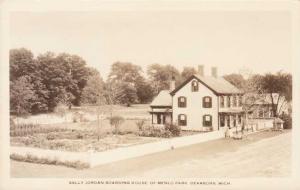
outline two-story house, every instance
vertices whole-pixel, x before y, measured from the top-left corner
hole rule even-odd
[[[231,128],[236,126],[241,125],[243,117],[242,100],[243,92],[238,89],[223,78],[217,76],[217,68],[212,68],[212,76],[203,76],[203,66],[199,66],[199,73],[191,76],[180,85],[177,88],[163,91],[155,98],[151,104],[152,124],[163,124],[168,121],[175,123],[180,126],[182,130],[208,131],[217,130],[227,127]],[[174,80],[171,86],[174,87]]]

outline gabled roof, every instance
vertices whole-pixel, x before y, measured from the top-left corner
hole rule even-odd
[[[150,105],[152,107],[158,106],[162,107],[167,106],[172,106],[172,96],[170,95],[170,91],[168,90],[163,90],[159,92],[159,93],[154,99]]]
[[[193,75],[190,77],[184,82],[179,86],[172,91],[171,94],[172,95],[173,95],[189,82],[193,79],[197,79],[198,81],[218,95],[223,94],[243,94],[243,92],[226,80],[222,77],[204,76],[197,75]]]

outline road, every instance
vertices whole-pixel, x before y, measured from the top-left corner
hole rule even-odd
[[[266,131],[250,135],[246,138],[242,140],[221,139],[194,145],[136,158],[117,162],[88,169],[82,170],[78,170],[61,166],[44,165],[21,162],[11,161],[11,177],[51,177],[60,178],[67,177],[78,178],[90,177],[88,178],[111,177],[197,177],[282,177],[289,176],[291,172],[291,132],[271,132]]]

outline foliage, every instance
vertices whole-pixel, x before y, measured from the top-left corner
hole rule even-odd
[[[182,73],[181,71],[181,76],[183,81],[187,79],[198,72],[196,70],[194,67],[184,67]]]
[[[157,64],[153,64],[148,67],[147,72],[151,84],[155,94],[157,95],[161,90],[165,90],[170,88],[170,82],[172,79],[172,77],[174,77],[176,82],[176,85],[179,85],[181,81],[181,76],[179,72],[176,68],[171,65],[163,65]]]
[[[286,114],[284,113],[280,115],[280,118],[284,121],[283,126],[284,129],[292,129],[292,118],[290,114]]]
[[[223,76],[225,79],[233,85],[240,89],[243,89],[245,85],[246,81],[241,74],[231,74]]]
[[[74,168],[78,169],[82,169],[89,168],[89,164],[88,163],[84,163],[80,161],[61,161],[56,159],[42,158],[29,154],[25,155],[25,156],[13,153],[13,154],[10,155],[10,159],[18,161],[34,163],[43,164],[56,165],[60,165]]]
[[[10,136],[13,137],[18,136],[22,137],[24,136],[28,136],[39,133],[44,133],[59,132],[66,131],[66,129],[59,127],[41,127],[40,125],[34,124],[28,123],[30,124],[19,124],[11,125],[10,128]]]
[[[116,83],[113,83],[111,87],[113,103],[122,104],[124,104],[128,106],[128,107],[132,104],[137,102],[138,99],[137,94],[136,88],[135,88],[133,83],[125,82],[120,82]]]
[[[120,125],[124,122],[124,118],[120,116],[112,116],[110,119],[110,124],[114,126],[115,130],[115,133],[118,134]]]
[[[64,53],[56,55],[52,52],[48,52],[39,55],[35,58],[30,50],[21,48],[19,49],[14,49],[10,50],[10,77],[11,99],[11,111],[16,113],[18,115],[25,113],[30,113],[34,114],[44,112],[53,111],[57,105],[57,104],[62,103],[69,106],[74,105],[79,106],[82,94],[82,89],[85,87],[87,79],[89,75],[89,70],[83,59],[76,55],[71,55]],[[25,100],[20,100],[22,98]]]
[[[170,132],[174,138],[175,137],[180,136],[181,130],[180,126],[179,126],[175,124],[172,124],[169,123],[165,124],[165,129],[166,131],[170,131]]]
[[[261,93],[268,94],[271,100],[272,106],[272,111],[274,116],[277,117],[280,112],[283,105],[281,104],[280,106],[279,102],[283,97],[284,99],[284,104],[291,101],[292,99],[292,78],[291,74],[283,73],[279,72],[275,75],[269,73],[261,77],[259,82],[258,85],[258,89]],[[274,94],[278,94],[278,96],[277,100],[274,99]]]
[[[86,85],[83,89],[82,92],[81,102],[84,104],[91,105],[100,105],[105,101],[104,96],[104,83],[99,73],[95,69],[94,71],[90,71],[91,74],[90,75],[88,78]]]
[[[22,76],[17,79],[18,80],[12,81],[10,83],[10,108],[13,113],[15,113],[19,115],[23,115],[25,114],[30,113],[34,100],[35,102],[36,97],[34,93],[33,86],[31,83],[31,78],[28,76]]]
[[[109,74],[106,86],[107,95],[105,96],[110,96],[111,102],[125,104],[129,106],[133,103],[139,102],[144,103],[151,101],[153,97],[153,94],[151,86],[142,75],[142,71],[141,67],[127,62],[117,62],[112,65],[110,74]]]
[[[138,120],[136,123],[136,124],[138,127],[139,131],[142,131],[145,124],[146,123],[145,120]]]

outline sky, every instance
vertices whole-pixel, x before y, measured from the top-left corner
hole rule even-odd
[[[31,50],[35,55],[49,51],[57,53],[64,52],[81,56],[88,65],[97,68],[105,80],[109,73],[111,65],[116,61],[129,62],[139,65],[146,71],[148,65],[155,63],[170,64],[181,70],[185,66],[191,66],[204,65],[206,75],[210,75],[210,68],[215,65],[218,69],[218,75],[234,73],[244,73],[249,71],[260,74],[279,71],[292,72],[291,43],[291,20],[288,12],[280,11],[176,11],[100,11],[72,12],[68,11],[58,12],[51,11],[47,12],[10,12],[10,48],[17,48],[24,47]]]

